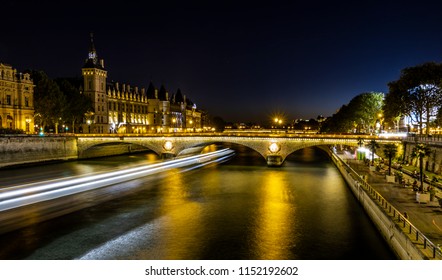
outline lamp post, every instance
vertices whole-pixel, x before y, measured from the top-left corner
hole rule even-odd
[[[382,131],[383,116],[382,113],[379,113],[378,116],[378,122],[376,124],[376,130],[377,128],[378,132],[379,135]]]
[[[190,121],[189,119],[189,123],[191,128],[192,133],[194,131],[193,122],[192,118]]]
[[[30,125],[31,119],[27,117],[25,121],[26,121],[26,133],[29,133],[30,131]]]
[[[276,132],[279,126],[280,127],[281,127],[283,122],[282,118],[276,117],[275,117],[273,121],[274,121],[275,127]]]
[[[176,118],[172,118],[172,124],[173,132],[176,132]]]
[[[88,128],[88,132],[90,135],[90,130],[91,120],[89,119],[87,120]]]

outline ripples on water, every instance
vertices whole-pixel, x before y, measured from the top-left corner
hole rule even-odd
[[[30,246],[21,246],[19,258],[42,259],[189,259],[387,259],[395,258],[345,184],[343,180],[326,155],[319,150],[311,148],[301,150],[289,157],[282,168],[268,168],[261,156],[251,151],[239,148],[237,157],[227,163],[186,172],[170,171],[168,175],[154,180],[138,180],[132,183],[136,190],[96,206],[13,233],[17,238],[33,236]],[[12,238],[10,234],[0,244]]]

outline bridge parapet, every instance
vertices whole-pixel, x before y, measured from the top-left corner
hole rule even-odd
[[[413,143],[422,143],[435,146],[442,146],[442,135],[431,135],[433,136],[425,135],[421,136],[417,135],[415,136],[409,136],[405,138],[404,137],[404,142]]]
[[[231,143],[246,146],[260,153],[267,162],[268,166],[278,166],[282,164],[288,155],[300,149],[313,146],[323,146],[338,145],[357,146],[360,137],[352,136],[339,137],[327,135],[305,136],[295,136],[285,137],[282,135],[274,136],[270,134],[260,135],[246,135],[202,134],[198,135],[178,134],[159,135],[122,135],[100,136],[78,135],[78,149],[79,159],[89,149],[98,145],[115,144],[119,143],[134,144],[148,148],[161,156],[174,157],[178,155],[189,148],[202,147],[216,143]],[[376,139],[380,144],[385,143],[400,143],[399,140],[372,138],[365,137],[364,140]]]

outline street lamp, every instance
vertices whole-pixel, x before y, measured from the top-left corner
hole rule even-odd
[[[90,129],[91,121],[90,119],[87,120],[88,128],[88,133],[90,133]]]
[[[190,118],[189,122],[192,133],[194,131],[193,122],[192,118],[191,120]]]
[[[383,115],[384,114],[380,113],[378,115],[378,122],[376,123],[376,127],[378,131],[378,133],[381,133],[382,131]]]
[[[281,127],[283,122],[283,119],[279,117],[275,117],[273,121],[274,121],[275,127],[275,129],[278,129],[278,127]]]
[[[28,116],[25,121],[26,121],[26,132],[29,133],[30,131],[30,124],[31,120]]]

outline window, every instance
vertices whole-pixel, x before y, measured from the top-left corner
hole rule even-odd
[[[27,97],[25,97],[25,107],[29,107],[29,98]]]
[[[7,95],[6,98],[6,105],[11,105],[11,95]]]
[[[7,127],[11,129],[13,129],[13,119],[9,114],[7,117]]]

